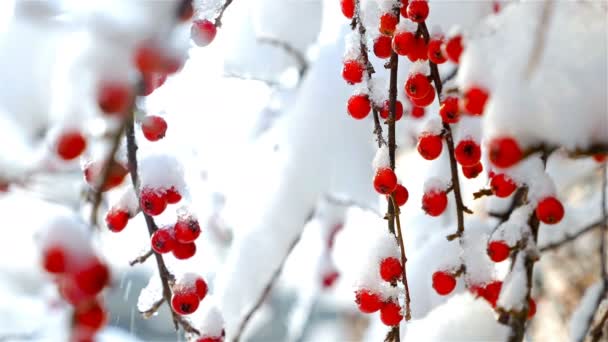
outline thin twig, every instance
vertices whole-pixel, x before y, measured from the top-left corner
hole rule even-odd
[[[137,264],[142,264],[154,253],[152,249],[149,249],[145,254],[141,255],[135,259],[129,262],[129,266],[133,266]]]
[[[220,9],[220,10],[215,20],[214,25],[218,28],[222,26],[222,19],[225,12],[228,7],[233,1],[234,0],[226,0]]]
[[[402,276],[402,282],[404,286],[405,292],[405,320],[408,321],[411,319],[411,301],[409,288],[406,270],[407,257],[406,256],[404,242],[404,238],[401,227],[400,218],[400,212],[399,208],[396,204],[395,198],[392,194],[390,198],[394,208],[396,208],[396,216],[395,216],[398,239],[401,255],[401,261],[403,269]]]
[[[243,319],[240,323],[238,327],[237,332],[234,338],[233,337],[233,342],[239,342],[242,335],[249,322],[253,316],[261,306],[269,294],[280,275],[286,261],[293,250],[299,241],[302,234],[299,234],[291,243],[278,268],[274,272],[268,282],[265,286],[264,289],[254,304],[247,312]]]
[[[545,245],[539,249],[541,253],[544,252],[556,249],[566,244],[575,240],[581,236],[601,226],[602,222],[595,222],[579,230],[573,234],[566,234],[564,238],[558,241]]]
[[[270,37],[260,37],[256,40],[260,43],[264,43],[280,48],[286,52],[286,53],[294,58],[298,65],[298,69],[300,80],[305,75],[309,67],[309,63],[308,62],[305,55],[296,48],[290,43],[286,41]]]
[[[140,313],[145,319],[147,319],[153,316],[160,308],[165,301],[165,298],[161,298],[152,304],[152,306],[147,310],[142,312],[141,310]]]

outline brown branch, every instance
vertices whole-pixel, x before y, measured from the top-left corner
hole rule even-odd
[[[599,342],[603,334],[603,331],[605,327],[608,320],[608,310],[606,310],[603,315],[599,322],[592,328],[589,334],[591,338],[591,342]]]
[[[485,196],[491,196],[494,194],[492,190],[493,189],[489,189],[485,188],[484,189],[480,189],[479,191],[473,193],[474,198],[475,200],[481,198]]]
[[[135,259],[129,262],[129,266],[133,266],[137,264],[142,264],[154,253],[152,249],[149,249],[145,254],[141,255]]]
[[[575,240],[581,236],[601,226],[602,222],[595,222],[579,230],[573,234],[566,234],[564,238],[558,241],[545,245],[539,249],[541,253],[544,252],[556,249],[566,244]]]
[[[286,261],[293,250],[300,240],[301,234],[299,234],[291,243],[278,268],[274,272],[268,282],[265,286],[264,289],[254,304],[247,312],[243,319],[239,324],[236,336],[231,340],[234,342],[238,342],[242,335],[249,322],[253,316],[261,306],[269,294],[280,275]]]
[[[226,0],[220,9],[219,13],[218,14],[215,19],[214,25],[218,28],[222,26],[222,19],[225,12],[228,7],[233,1],[234,0]]]
[[[148,319],[154,315],[160,308],[165,301],[165,298],[162,298],[153,303],[153,305],[147,310],[142,312],[141,310],[140,313],[145,319]]]
[[[401,261],[403,269],[402,276],[402,282],[404,286],[405,292],[405,320],[408,321],[411,319],[411,304],[410,294],[407,276],[406,269],[407,258],[405,253],[404,238],[401,227],[400,218],[400,212],[399,208],[396,204],[395,198],[391,194],[390,198],[394,208],[396,208],[396,217],[395,215],[398,238],[398,243],[400,248],[401,256]]]
[[[288,42],[286,41],[270,37],[260,37],[256,40],[260,43],[263,43],[271,45],[279,48],[283,50],[289,55],[293,57],[297,63],[299,67],[298,68],[300,79],[305,75],[309,67],[309,64],[307,60],[305,55]]]

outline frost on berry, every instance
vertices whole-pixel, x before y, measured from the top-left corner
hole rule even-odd
[[[401,263],[398,258],[391,257],[383,259],[380,263],[379,271],[382,279],[388,282],[395,281],[399,277],[400,277],[403,271]]]
[[[167,253],[173,251],[177,243],[174,236],[174,231],[172,226],[164,226],[155,231],[151,238],[151,246],[154,251],[161,254]]]
[[[161,214],[165,210],[167,203],[164,197],[162,192],[160,190],[148,187],[146,187],[141,190],[140,197],[140,206],[143,212],[151,216],[156,216]]]
[[[191,31],[191,37],[197,46],[202,47],[209,45],[215,38],[217,33],[217,29],[215,25],[210,21],[206,19],[200,20],[194,20],[192,24]]]
[[[175,239],[180,243],[189,243],[195,241],[201,233],[201,229],[198,221],[195,217],[190,214],[186,214],[184,215],[180,215],[174,227],[174,231]]]
[[[381,297],[377,294],[365,289],[362,289],[355,292],[355,301],[360,311],[364,313],[372,313],[378,311],[382,306],[382,302]]]
[[[364,67],[359,61],[353,60],[345,60],[342,71],[342,76],[348,84],[353,84],[360,83],[363,79]]]
[[[127,168],[121,163],[115,160],[111,160],[109,167],[109,172],[107,177],[105,183],[101,185],[101,191],[104,192],[119,186],[124,180],[128,172]],[[100,184],[105,161],[95,161],[91,162],[87,162],[83,165],[84,171],[84,176],[87,183],[94,189],[98,190]]]
[[[161,139],[165,136],[167,128],[167,123],[162,117],[153,115],[148,115],[142,119],[141,126],[143,135],[146,139],[150,141],[157,141]]]

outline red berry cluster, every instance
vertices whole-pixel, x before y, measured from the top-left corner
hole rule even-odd
[[[388,197],[392,196],[396,202],[397,206],[403,206],[407,201],[409,197],[409,192],[403,185],[399,184],[396,176],[393,170],[387,167],[383,167],[376,170],[375,176],[373,180],[373,184],[376,191],[380,194],[385,195]]]
[[[397,300],[392,298],[384,301],[379,294],[367,289],[361,289],[355,292],[355,301],[360,311],[364,313],[373,313],[379,311],[381,320],[386,326],[394,326],[399,324],[403,318],[402,309]]]
[[[145,187],[141,190],[140,197],[140,207],[143,212],[151,216],[156,216],[162,214],[166,208],[168,204],[175,204],[181,201],[182,197],[177,188],[173,186],[168,188],[160,188],[158,189],[149,187]]]
[[[202,277],[188,273],[175,283],[172,288],[173,294],[171,301],[171,305],[174,311],[175,312],[181,315],[188,315],[193,313],[198,309],[200,302],[206,297],[208,290],[208,285]]]
[[[155,231],[151,238],[151,247],[156,253],[165,254],[171,252],[178,259],[187,259],[193,256],[196,252],[195,240],[200,236],[201,230],[198,220],[189,215],[181,215],[175,224],[162,227]]]

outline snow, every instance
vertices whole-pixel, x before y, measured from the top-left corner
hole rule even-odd
[[[595,312],[597,301],[602,292],[602,282],[598,281],[586,289],[586,290],[579,304],[571,316],[569,325],[570,339],[574,341],[582,341],[587,331],[589,320],[593,319],[593,315]],[[605,306],[605,302],[603,302],[603,306]]]
[[[374,170],[377,170],[383,168],[390,168],[390,159],[388,146],[384,145],[378,149],[374,158],[372,162],[372,166]]]
[[[523,305],[527,305],[526,298],[527,281],[526,276],[525,260],[527,256],[525,253],[519,252],[512,269],[504,280],[497,305],[507,311],[511,310],[520,311],[523,309]]]

